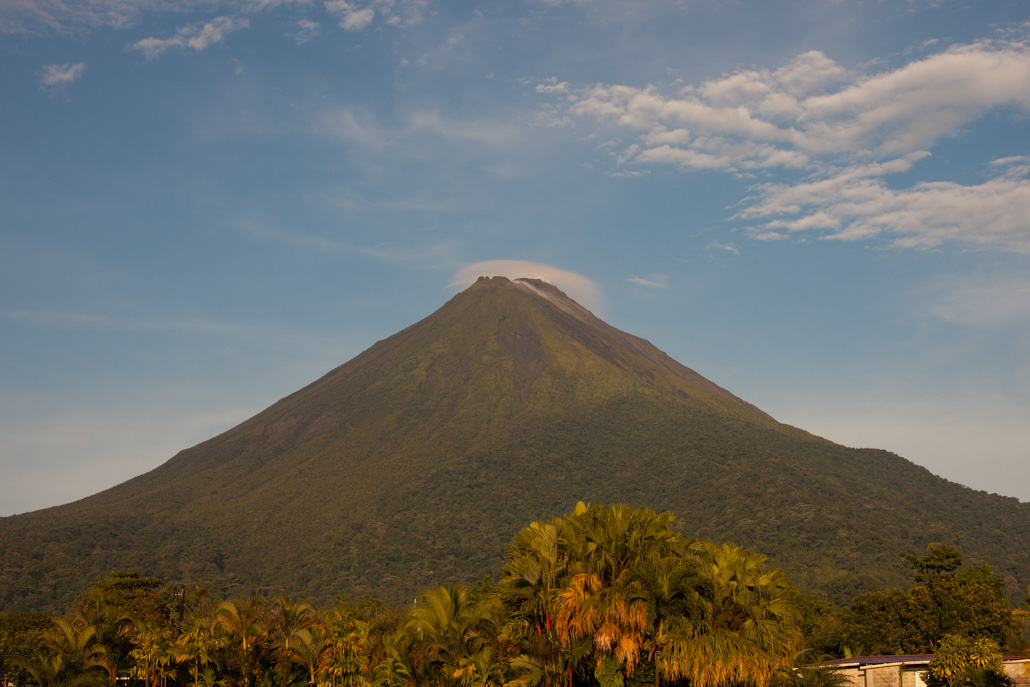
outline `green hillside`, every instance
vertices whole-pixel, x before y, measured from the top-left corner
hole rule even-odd
[[[0,609],[61,610],[92,579],[126,568],[171,579],[204,582],[227,594],[287,592],[326,601],[335,594],[370,592],[393,601],[410,598],[427,587],[499,572],[505,544],[522,524],[566,511],[577,501],[616,502],[678,513],[686,534],[729,540],[770,555],[799,586],[839,599],[906,580],[903,556],[936,541],[954,542],[972,562],[988,561],[1020,590],[1030,575],[1030,504],[966,489],[885,451],[848,449],[784,425],[664,355],[649,343],[606,325],[545,282],[483,278],[422,321],[396,334],[237,427],[180,454],[146,474],[79,502],[0,520]]]

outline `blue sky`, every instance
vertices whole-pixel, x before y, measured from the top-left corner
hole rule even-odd
[[[477,271],[549,277],[614,325],[650,340],[678,360],[784,421],[850,446],[887,448],[953,481],[1030,501],[1030,5],[1023,1],[730,2],[713,0],[444,2],[433,0],[5,0],[0,15],[0,515],[72,501],[146,471],[180,451],[234,425],[437,308]]]

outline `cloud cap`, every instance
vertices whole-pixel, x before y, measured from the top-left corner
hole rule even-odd
[[[600,316],[603,309],[603,295],[600,286],[585,276],[543,263],[518,260],[488,260],[474,263],[459,270],[452,278],[448,286],[466,288],[476,281],[479,276],[503,276],[510,279],[525,278],[541,279],[558,287],[573,299],[595,314]]]

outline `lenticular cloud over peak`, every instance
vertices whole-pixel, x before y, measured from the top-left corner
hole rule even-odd
[[[554,285],[592,312],[600,316],[602,309],[603,297],[600,287],[587,277],[552,266],[537,262],[516,260],[489,260],[471,264],[458,271],[453,277],[448,286],[465,288],[472,284],[479,276],[503,276],[510,279],[527,278],[541,279]]]

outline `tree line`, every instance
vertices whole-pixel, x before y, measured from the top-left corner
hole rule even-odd
[[[219,600],[203,589],[172,585],[133,573],[119,573],[91,584],[70,615],[57,618],[20,614],[0,617],[3,671],[14,684],[115,686],[126,679],[142,687],[289,687],[409,687],[425,685],[475,687],[623,687],[629,685],[753,686],[839,687],[839,676],[830,671],[795,666],[841,655],[939,652],[929,677],[943,687],[974,675],[1005,683],[999,666],[1002,652],[1025,652],[1021,626],[1030,606],[1014,611],[1005,599],[1003,584],[986,566],[961,570],[961,555],[950,546],[931,546],[926,556],[909,556],[916,584],[907,592],[893,590],[864,595],[840,612],[821,599],[799,593],[765,556],[725,543],[686,538],[672,528],[674,515],[620,505],[579,505],[566,517],[529,525],[515,536],[498,579],[425,591],[409,608],[392,608],[372,597],[353,602],[341,596],[330,609],[284,597]]]

